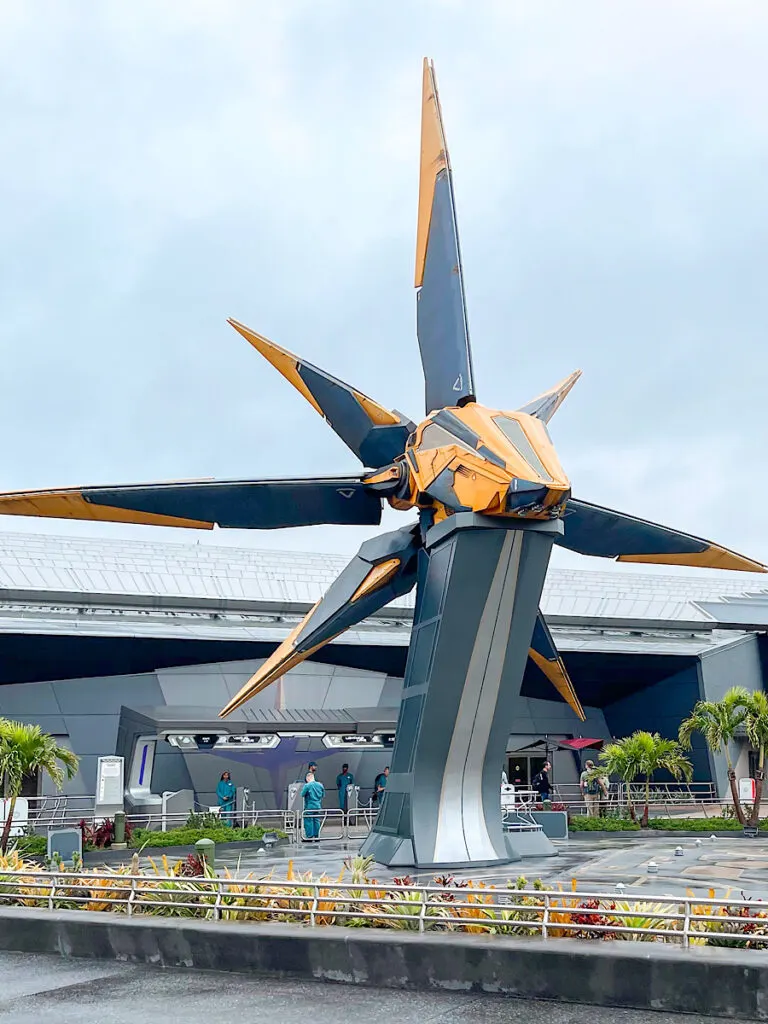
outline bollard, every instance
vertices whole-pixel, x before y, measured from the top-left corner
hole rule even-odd
[[[112,844],[112,849],[121,850],[127,849],[127,844],[125,840],[125,813],[121,811],[117,811],[114,816],[114,840]]]
[[[212,871],[215,866],[215,844],[213,840],[206,838],[196,841],[195,846],[196,852],[201,861]]]

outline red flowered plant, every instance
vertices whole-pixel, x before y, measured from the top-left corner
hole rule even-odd
[[[189,854],[182,863],[177,873],[184,877],[200,877],[205,875],[205,868],[201,857],[196,854]]]
[[[82,818],[79,823],[84,848],[93,848],[102,849],[111,847],[115,839],[115,824],[113,819],[106,818],[97,825],[88,823]],[[125,826],[125,841],[129,843],[132,833],[132,827],[127,820]]]

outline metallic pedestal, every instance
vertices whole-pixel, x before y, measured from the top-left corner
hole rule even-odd
[[[509,735],[514,729],[509,710],[519,694],[551,548],[563,526],[557,521],[511,523],[460,512],[428,531],[419,569],[419,591],[389,780],[377,821],[361,852],[386,865],[443,868],[504,864],[528,855],[555,854],[555,848],[542,834],[504,834],[501,823],[499,777]]]

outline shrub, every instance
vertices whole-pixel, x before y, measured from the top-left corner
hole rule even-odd
[[[226,843],[236,841],[258,841],[263,839],[265,832],[271,832],[285,838],[285,833],[276,829],[266,829],[257,825],[241,829],[230,828],[219,821],[217,827],[200,828],[196,829],[184,827],[163,832],[144,829],[134,829],[129,845],[133,848],[154,847],[193,846],[199,839],[208,838],[217,843]]]
[[[626,831],[639,831],[639,824],[630,820],[612,817],[589,817],[585,815],[571,817],[569,824],[570,831],[609,831],[613,832]]]
[[[224,824],[222,818],[217,814],[210,812],[201,813],[192,811],[189,815],[185,824],[183,827],[189,829],[204,829],[209,828],[220,829]]]
[[[743,827],[735,817],[713,817],[711,818],[677,818],[673,819],[661,818],[653,818],[649,823],[649,828],[654,830],[687,831],[699,831],[709,833],[720,831],[731,831],[740,832]],[[762,831],[768,830],[768,820],[764,819],[759,826]]]
[[[29,856],[45,856],[47,853],[47,837],[31,834],[12,839],[12,848],[20,857]]]

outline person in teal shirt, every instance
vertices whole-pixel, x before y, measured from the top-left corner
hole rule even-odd
[[[390,770],[389,766],[386,766],[383,772],[376,777],[374,784],[374,788],[371,800],[372,804],[376,806],[380,806],[384,795]]]
[[[220,810],[220,817],[225,820],[227,825],[232,826],[235,810],[236,788],[231,779],[230,772],[223,772],[217,785],[216,793]]]
[[[319,836],[321,824],[320,817],[320,812],[322,808],[322,802],[325,792],[323,784],[316,780],[312,772],[306,774],[306,781],[300,793],[304,803],[304,825],[306,841],[311,842],[319,841]]]
[[[349,764],[343,764],[341,773],[336,778],[336,782],[338,793],[339,806],[342,812],[347,812],[348,806],[348,798],[347,787],[354,784],[354,776],[349,770]]]

